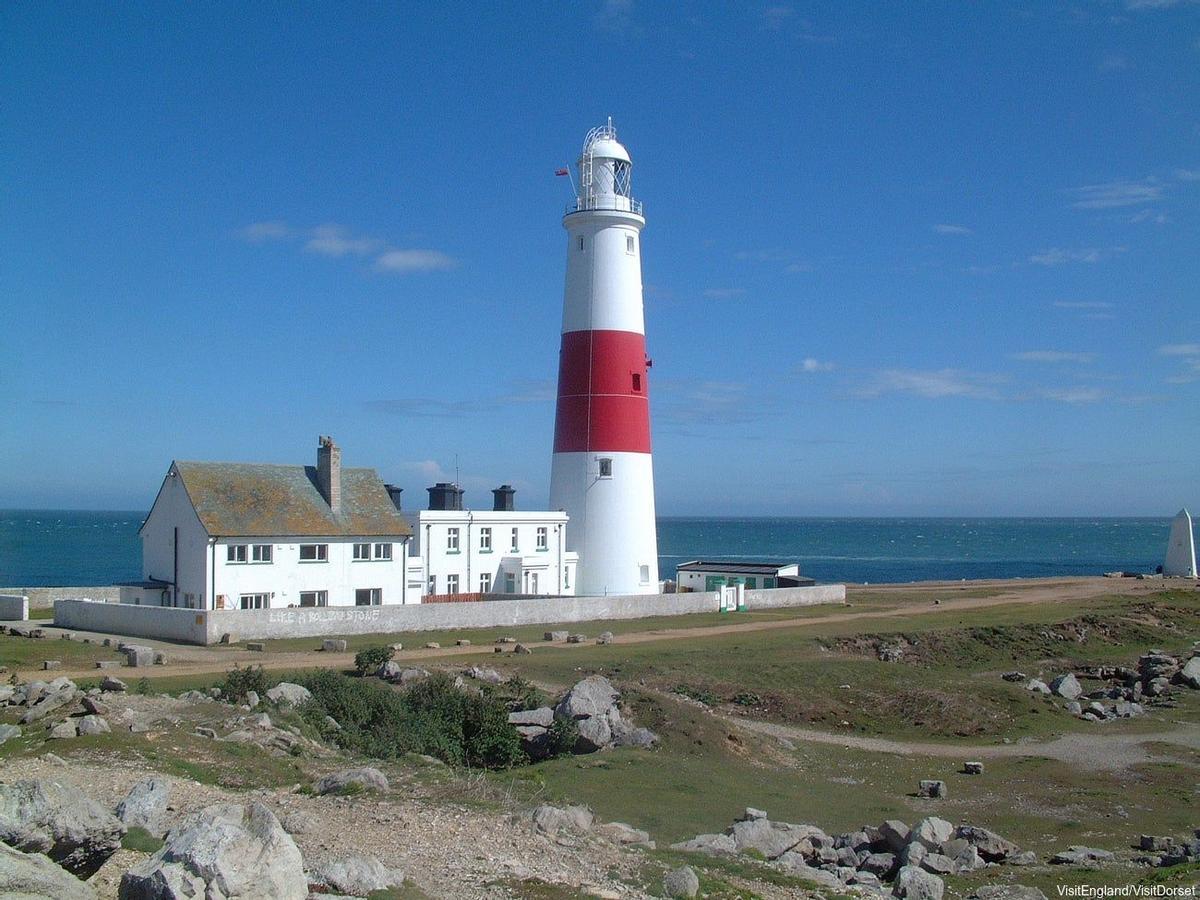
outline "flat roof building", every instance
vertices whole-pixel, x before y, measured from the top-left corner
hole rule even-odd
[[[807,586],[815,584],[815,580],[799,575],[799,564],[780,562],[761,562],[730,560],[693,560],[677,566],[677,583],[679,591],[713,591],[725,586],[741,584],[750,589]]]

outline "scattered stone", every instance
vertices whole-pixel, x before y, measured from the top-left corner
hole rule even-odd
[[[699,892],[700,884],[696,872],[689,866],[684,866],[667,873],[663,879],[663,892],[666,897],[675,898],[695,898]]]
[[[610,631],[604,631],[598,637],[596,643],[599,645],[603,645],[612,644],[615,639],[613,633]]]
[[[382,663],[376,671],[376,676],[381,679],[389,681],[395,681],[399,676],[402,669],[399,663],[389,660]]]
[[[266,692],[267,699],[273,703],[282,706],[299,706],[311,699],[312,695],[307,689],[300,685],[288,682],[281,682]]]
[[[531,654],[532,650],[523,644],[518,643],[513,647],[513,652],[517,654]]]
[[[487,683],[496,685],[501,684],[506,680],[504,676],[496,670],[492,668],[474,666],[466,670],[467,677]]]
[[[945,799],[948,795],[945,782],[940,780],[921,780],[919,784],[918,796],[925,798]]]
[[[724,855],[736,853],[736,847],[732,837],[725,834],[701,834],[687,841],[671,845],[670,849],[688,852],[698,852],[716,855]]]
[[[932,851],[938,850],[944,842],[948,841],[955,836],[955,827],[950,821],[936,817],[925,817],[912,829],[909,840],[919,842]]]
[[[599,675],[592,675],[575,684],[559,703],[555,712],[566,718],[577,719],[605,716],[615,704],[620,695],[607,678]]]
[[[935,875],[942,876],[956,873],[958,868],[954,860],[940,853],[930,852],[923,857],[920,863],[920,868]]]
[[[544,640],[548,642],[565,642],[568,638],[570,632],[563,630],[556,630],[554,631],[548,631],[544,633]]]
[[[105,718],[95,715],[88,715],[79,718],[77,722],[77,731],[80,736],[104,734],[111,733],[111,727]]]
[[[509,636],[505,636],[497,639],[494,643],[501,644],[513,644],[517,643],[517,638]]]
[[[1195,689],[1200,689],[1200,656],[1194,656],[1182,667],[1177,676],[1178,680],[1190,688]]]
[[[979,775],[983,774],[984,768],[984,763],[977,761],[969,761],[964,763],[963,772],[969,775]]]
[[[1078,681],[1073,673],[1067,673],[1053,680],[1050,685],[1050,689],[1052,693],[1067,700],[1076,700],[1084,693]]]
[[[343,639],[323,639],[320,650],[324,652],[346,652],[347,648],[347,642]]]
[[[439,642],[431,641],[424,644],[424,648],[426,649],[437,650],[442,648]]]
[[[329,729],[333,731],[341,731],[342,729],[340,723],[335,719],[332,716],[326,715],[323,720],[323,724]]]
[[[325,775],[314,784],[314,790],[318,795],[339,794],[355,791],[367,790],[385,792],[389,790],[388,778],[378,769],[371,767],[362,767],[343,770]]]
[[[120,679],[107,674],[101,682],[100,687],[101,691],[106,692],[123,692],[127,691],[127,685]]]
[[[194,729],[194,733],[200,736],[215,740],[218,736],[215,730],[209,727],[202,726],[198,726]]]
[[[456,639],[455,644],[460,647],[471,646],[471,641],[468,639]]]
[[[390,645],[391,649],[396,652],[399,652],[403,650],[403,643],[397,642]]]
[[[256,691],[251,690],[246,692],[245,697],[245,705],[252,709],[258,706],[261,701],[259,695]]]
[[[126,665],[129,667],[148,667],[153,666],[155,651],[151,647],[142,645],[122,644],[119,648],[124,654],[126,658]]]
[[[0,723],[0,745],[10,739],[20,737],[22,732],[18,726]]]
[[[963,825],[956,828],[955,835],[959,838],[964,839],[978,850],[979,854],[986,860],[990,862],[1006,861],[1010,857],[1019,852],[1019,847],[1014,843],[987,829],[975,826]]]
[[[572,644],[580,644],[586,642],[586,635],[579,633],[573,633],[568,635],[567,639],[567,643]]]
[[[859,869],[874,875],[881,880],[887,879],[899,866],[896,854],[885,852],[879,852],[868,855],[859,865]]]
[[[1026,685],[1026,689],[1030,691],[1042,694],[1051,694],[1051,689],[1045,682],[1038,679],[1030,679]]]
[[[93,696],[84,696],[81,701],[81,705],[86,712],[92,715],[103,716],[108,714],[108,707]]]
[[[508,718],[509,723],[518,726],[538,726],[547,729],[553,724],[554,712],[549,706],[535,709],[509,713]]]
[[[1020,851],[1004,859],[1004,864],[1012,866],[1025,867],[1038,865],[1039,861],[1037,855],[1032,851]]]
[[[38,852],[24,853],[0,842],[0,897],[11,898],[18,900],[38,900],[43,897],[49,900],[96,900],[95,892],[91,887]]]
[[[95,668],[103,670],[113,668],[118,668],[122,665],[119,661],[113,660],[103,660],[95,662]]]
[[[593,813],[584,806],[574,806],[558,807],[547,804],[543,804],[534,809],[530,818],[536,830],[553,837],[562,831],[571,831],[581,833],[591,830],[594,819]]]
[[[245,645],[246,650],[253,652],[265,652],[265,643],[261,642],[247,642]]]
[[[309,881],[332,889],[339,894],[357,897],[365,897],[372,893],[402,887],[405,875],[402,871],[385,867],[377,858],[353,855],[316,866],[310,872]]]
[[[120,846],[126,827],[107,810],[81,793],[75,786],[48,780],[24,780],[9,784],[0,784],[0,841],[24,852],[43,853],[74,875],[84,878],[90,877]]]
[[[78,729],[75,721],[67,720],[56,725],[51,728],[48,733],[48,738],[52,740],[67,739],[78,737]]]
[[[894,896],[906,900],[941,900],[944,892],[944,883],[940,877],[913,866],[906,866],[901,869],[897,875],[892,892]]]
[[[898,820],[888,820],[880,826],[880,838],[892,851],[897,853],[901,852],[910,841],[910,829],[906,824]]]
[[[399,673],[393,680],[402,685],[404,685],[427,678],[432,674],[426,669],[415,667],[408,667],[402,669]]]
[[[768,818],[768,813],[760,809],[750,807],[746,807],[737,821],[749,821]]]
[[[190,897],[269,898],[276,900],[307,900],[308,884],[300,851],[269,809],[259,801],[246,806],[238,804],[220,804],[208,807],[188,817],[168,834],[166,843],[157,853],[128,871],[121,879],[119,897],[123,900],[171,900]]]
[[[596,825],[593,830],[599,836],[616,844],[641,846],[653,849],[654,843],[650,838],[648,833],[621,822],[613,822]]]
[[[42,670],[48,670],[61,669],[63,663],[59,660],[44,660],[42,664]]]
[[[160,838],[166,831],[165,821],[170,793],[170,782],[160,777],[148,777],[134,784],[124,799],[119,802],[116,809],[116,817],[128,827],[139,827]]]
[[[1101,863],[1111,861],[1115,858],[1113,853],[1104,850],[1077,845],[1073,845],[1051,857],[1049,861],[1052,865],[1072,865],[1090,868],[1098,867]]]

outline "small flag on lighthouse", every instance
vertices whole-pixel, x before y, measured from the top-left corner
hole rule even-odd
[[[555,176],[567,176],[569,173],[567,168],[559,168],[554,171]]]

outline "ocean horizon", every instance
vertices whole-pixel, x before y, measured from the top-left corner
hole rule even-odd
[[[1098,575],[1108,571],[1152,572],[1163,562],[1171,517],[736,517],[664,516],[657,520],[660,578],[671,579],[678,564],[695,559],[775,560],[799,563],[802,573],[821,582],[866,582],[870,583]],[[141,547],[137,532],[146,514],[138,511],[0,510],[0,587],[100,586],[141,577]]]

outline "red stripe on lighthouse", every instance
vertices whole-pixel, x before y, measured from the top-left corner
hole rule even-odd
[[[608,451],[649,453],[651,449],[649,421],[647,372],[644,335],[626,331],[576,331],[563,334],[560,357],[554,452]]]

